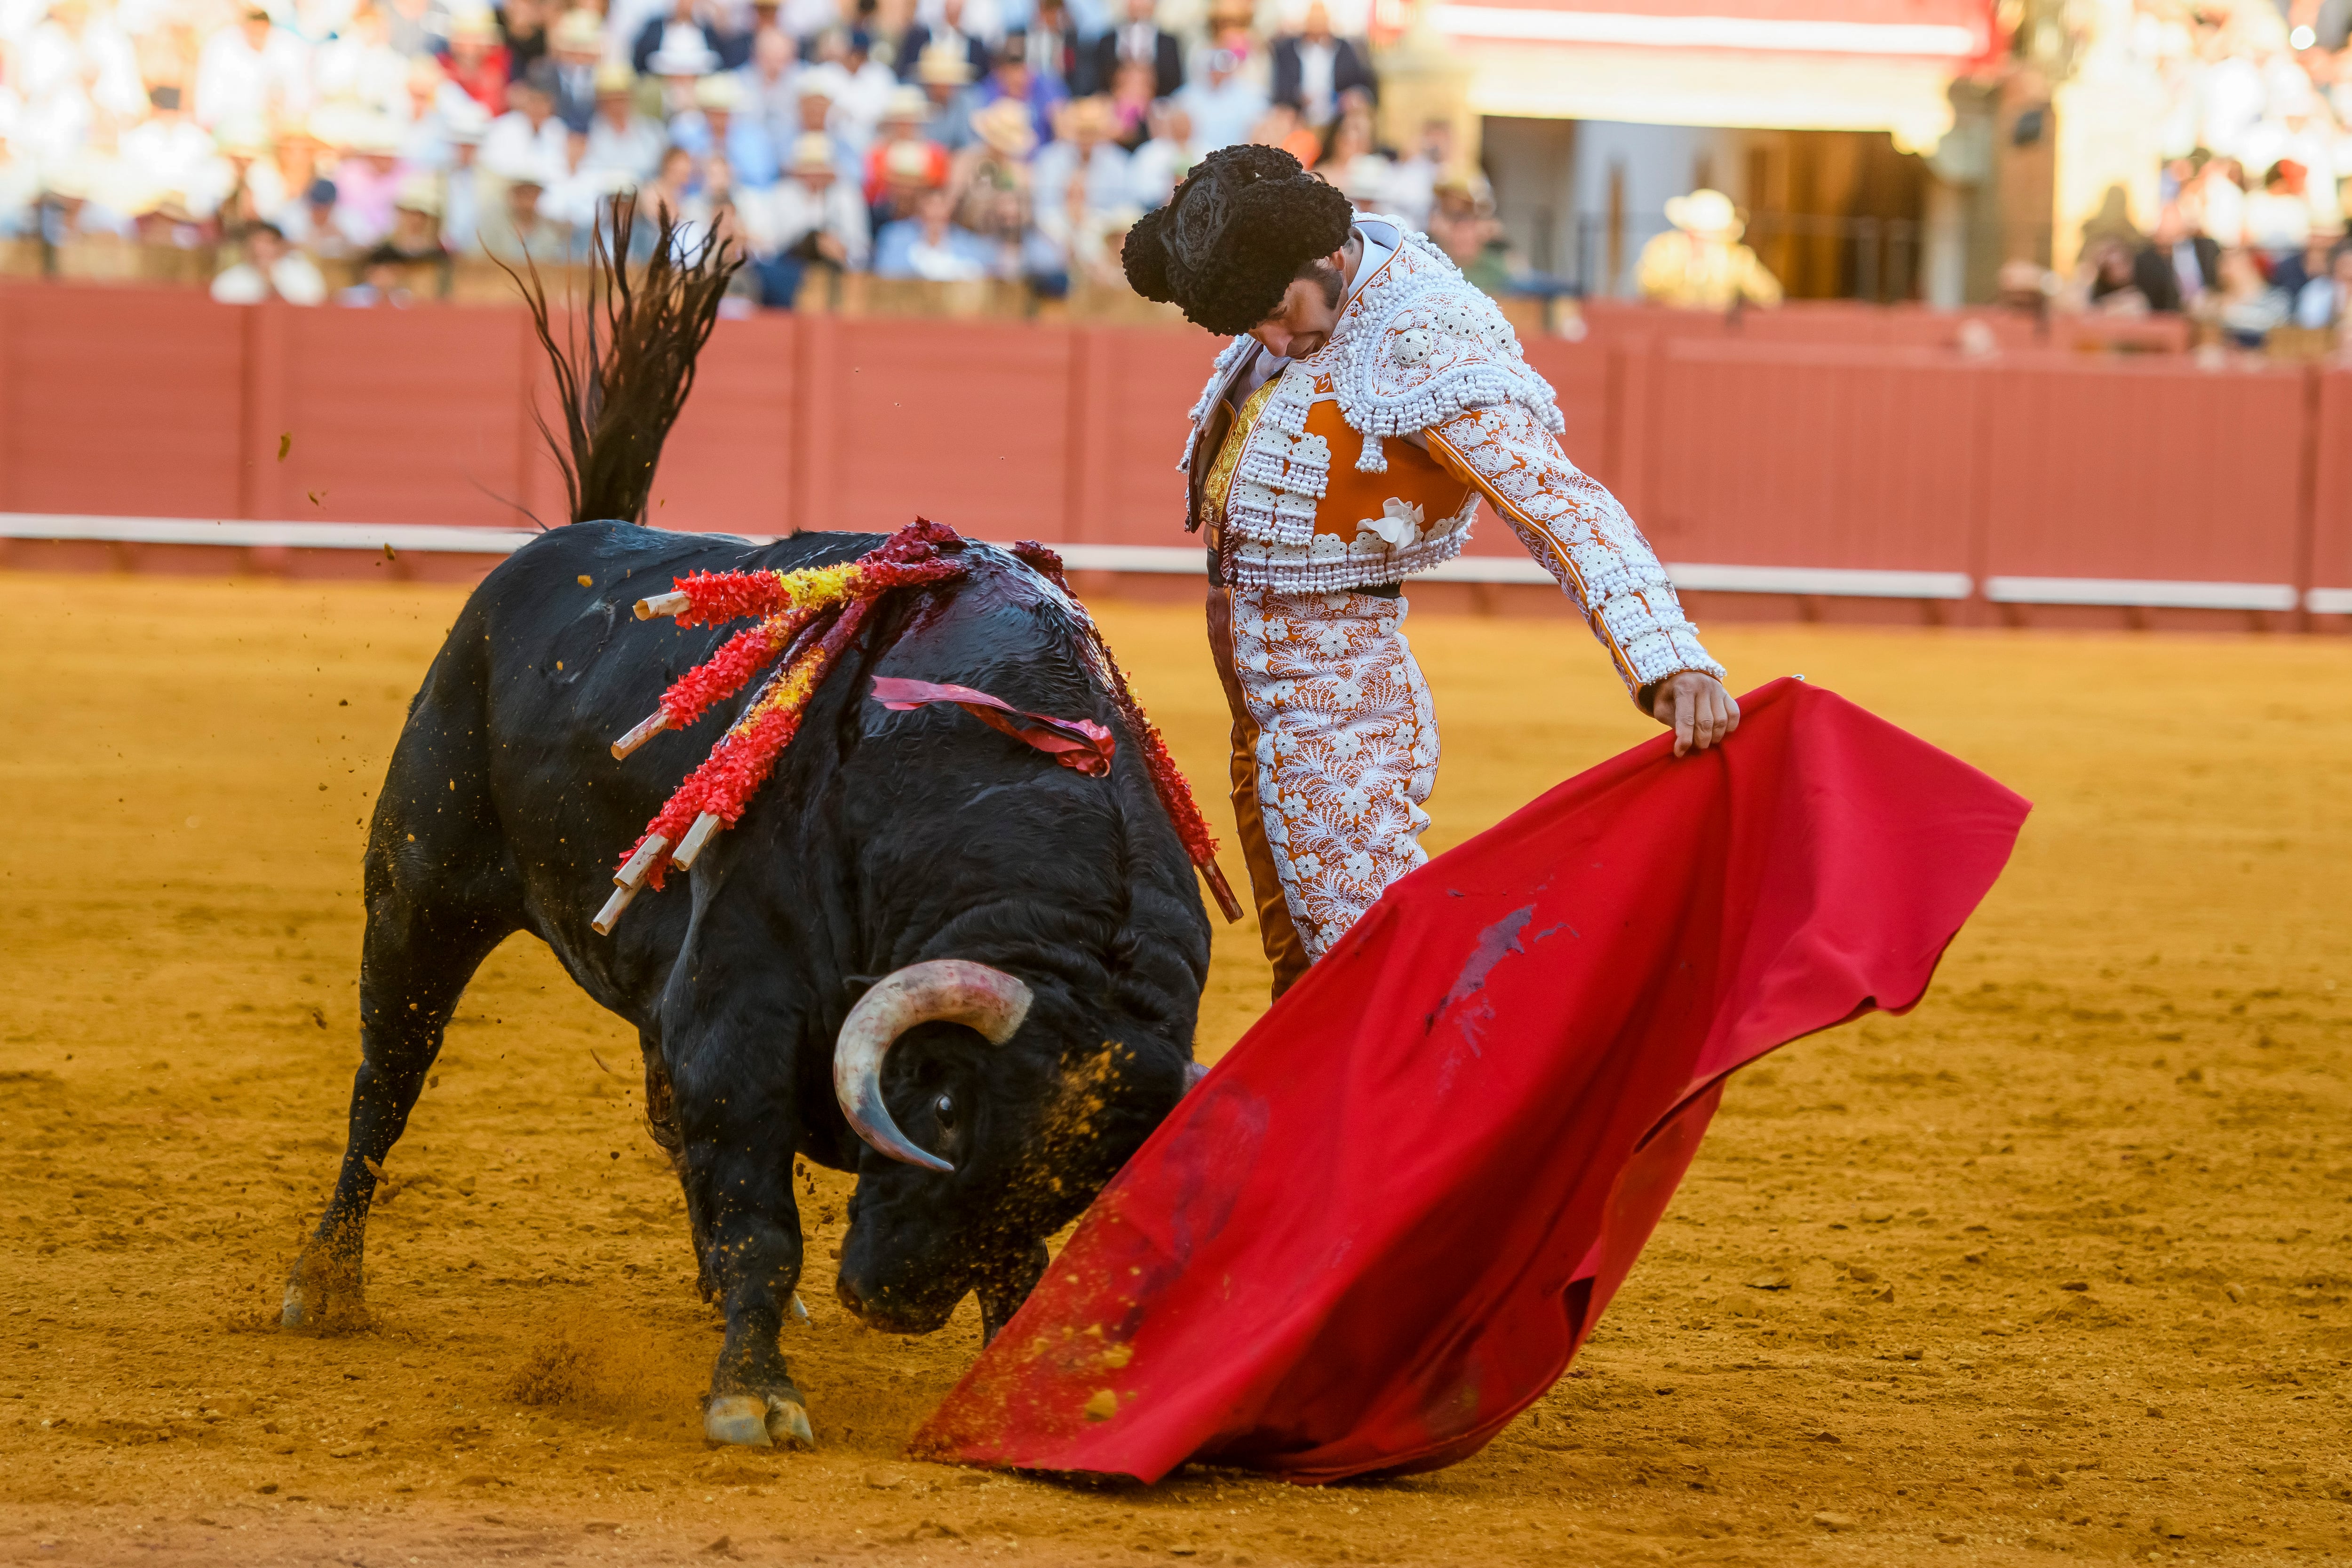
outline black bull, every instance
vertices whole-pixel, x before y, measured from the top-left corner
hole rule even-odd
[[[1066,599],[1007,552],[969,545],[965,578],[887,600],[813,701],[802,729],[749,811],[661,892],[641,895],[608,939],[590,931],[618,858],[743,704],[614,762],[608,746],[728,634],[633,618],[632,605],[692,570],[783,569],[847,561],[881,542],[869,535],[804,534],[768,546],[593,521],[551,531],[500,565],[468,600],[413,703],[377,804],[365,858],[361,1048],[338,1185],[287,1287],[287,1322],[327,1325],[357,1311],[365,1222],[377,1174],[404,1128],[464,987],[490,949],[518,929],[542,939],[585,992],[639,1029],[653,1135],[668,1150],[684,1190],[703,1291],[727,1317],[705,1421],[711,1436],[755,1442],[808,1433],[777,1339],[803,1258],[792,1174],[795,1155],[858,1175],[837,1289],[863,1320],[898,1331],[929,1331],[975,1289],[992,1333],[1035,1283],[1048,1235],[1079,1212],[1182,1093],[1208,955],[1208,923],[1186,855],[1114,704],[1089,672]],[[884,1055],[883,1098],[905,1136],[953,1164],[946,1174],[882,1156],[845,1121],[831,1077],[836,1033],[866,988],[908,965],[940,959],[974,960],[1025,983],[1033,1005],[1005,1044],[953,1023],[921,1022]],[[1082,775],[950,707],[892,712],[866,696],[880,673],[981,687],[1026,710],[1110,725],[1119,742],[1108,778]]]

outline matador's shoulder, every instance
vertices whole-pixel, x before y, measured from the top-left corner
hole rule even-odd
[[[1403,238],[1394,257],[1349,301],[1347,319],[1330,346],[1334,360],[1333,387],[1348,424],[1366,437],[1357,468],[1364,471],[1384,471],[1380,437],[1414,433],[1444,423],[1472,409],[1509,403],[1522,406],[1556,436],[1565,428],[1552,388],[1527,363],[1514,331],[1493,300],[1467,280],[1444,251],[1398,219],[1387,219]]]

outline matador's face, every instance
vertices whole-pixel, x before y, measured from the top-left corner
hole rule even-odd
[[[1288,285],[1279,310],[1250,331],[1250,335],[1278,358],[1303,359],[1325,347],[1337,324],[1352,265],[1361,255],[1352,239],[1349,247],[1315,261]]]

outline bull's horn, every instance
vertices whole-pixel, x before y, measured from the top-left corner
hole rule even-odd
[[[936,1020],[967,1025],[995,1044],[1003,1044],[1018,1030],[1034,1000],[1030,988],[1017,978],[987,965],[959,960],[933,960],[899,968],[873,985],[851,1010],[837,1037],[833,1076],[839,1103],[851,1126],[877,1151],[906,1163],[944,1173],[954,1166],[908,1141],[896,1125],[882,1096],[880,1075],[884,1055],[898,1037],[920,1024]]]

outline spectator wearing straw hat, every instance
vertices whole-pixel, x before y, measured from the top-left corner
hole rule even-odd
[[[550,30],[551,85],[556,114],[570,129],[585,132],[593,117],[596,93],[594,79],[604,53],[603,22],[596,13],[583,7],[565,11]]]
[[[723,73],[704,77],[695,85],[693,107],[672,117],[669,127],[670,140],[703,159],[717,153],[728,162],[736,186],[745,189],[763,189],[776,183],[781,170],[774,141],[757,118],[743,111],[750,99],[737,75]]]
[[[1080,184],[1082,207],[1097,213],[1124,205],[1129,198],[1130,155],[1109,138],[1116,126],[1108,98],[1097,96],[1075,100],[1063,107],[1055,118],[1055,139],[1037,153],[1031,167],[1035,186],[1045,203],[1061,202],[1075,181]]]
[[[1025,106],[1005,99],[976,111],[972,123],[974,141],[953,158],[953,171],[947,183],[962,196],[956,219],[961,226],[980,234],[1006,226],[1005,208],[999,196],[1012,194],[1021,212],[1013,226],[1026,225],[1033,189],[1031,163],[1039,143]]]
[[[1703,188],[1664,203],[1664,213],[1673,227],[1646,243],[1636,263],[1636,282],[1644,300],[1678,308],[1721,310],[1738,301],[1768,308],[1780,303],[1781,286],[1749,248],[1739,242],[1745,228],[1727,195]]]
[[[1054,137],[1054,118],[1058,106],[1066,100],[1066,90],[1061,84],[1033,70],[1028,60],[1024,35],[1016,31],[1008,34],[993,58],[989,76],[976,87],[976,109],[1004,100],[1019,102],[1028,110],[1034,129],[1041,142]]]
[[[512,78],[510,58],[495,15],[485,6],[470,5],[452,16],[443,64],[450,80],[494,118],[506,112],[506,89]]]
[[[915,79],[929,99],[933,113],[929,132],[932,138],[953,153],[971,142],[971,117],[977,106],[971,86],[978,75],[958,47],[944,45],[927,48],[915,65]]]
[[[543,198],[551,177],[548,163],[536,156],[507,164],[493,163],[486,152],[483,169],[499,189],[497,198],[486,204],[478,233],[480,252],[509,265],[558,263],[568,258],[570,237],[543,210]]]
[[[209,289],[215,301],[236,304],[253,304],[274,299],[298,305],[311,306],[322,303],[328,296],[327,284],[314,263],[292,247],[275,226],[265,222],[253,226],[244,237],[245,258],[215,276]]]
[[[964,29],[965,0],[944,0],[939,23],[918,22],[908,28],[900,44],[902,69],[908,79],[922,81],[916,70],[920,61],[933,51],[961,59],[969,71],[959,85],[975,80],[987,73],[992,62],[988,46],[982,37]]]
[[[646,62],[646,72],[660,84],[659,113],[666,121],[694,109],[696,88],[701,79],[719,68],[719,56],[707,47],[698,30],[672,22],[667,37]]]
[[[1167,99],[1183,89],[1185,79],[1182,45],[1175,35],[1160,26],[1156,18],[1157,0],[1125,0],[1123,21],[1105,32],[1088,46],[1085,80],[1076,86],[1089,93],[1108,90],[1121,64],[1132,63],[1149,67],[1152,73],[1152,99]]]
[[[919,88],[902,86],[895,89],[887,104],[877,136],[866,153],[862,193],[870,208],[883,200],[886,183],[886,162],[894,147],[908,143],[921,151],[927,169],[936,164],[939,177],[925,184],[945,183],[950,162],[945,149],[929,139],[924,129],[932,117],[929,102]]]
[[[834,148],[836,166],[845,175],[853,178],[861,163],[856,151],[837,130],[842,121],[833,96],[839,87],[839,72],[813,71],[805,73],[798,100],[799,124],[793,129],[792,144],[797,146],[800,138],[811,134],[824,134]]]
[[[617,175],[633,182],[652,177],[665,145],[660,129],[638,113],[635,103],[635,74],[625,61],[608,61],[599,68],[596,79],[596,110],[588,131],[587,163],[596,171]]]
[[[788,308],[797,297],[807,270],[812,267],[845,270],[863,268],[871,252],[867,212],[856,188],[840,175],[831,139],[821,132],[810,132],[794,142],[788,176],[755,202],[746,199],[743,213],[755,266],[760,271],[763,303]]]

